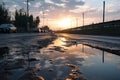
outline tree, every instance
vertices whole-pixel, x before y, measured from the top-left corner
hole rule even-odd
[[[27,31],[27,23],[29,20],[29,28],[32,29],[30,28],[34,28],[38,27],[40,20],[38,16],[34,19],[36,20],[33,20],[33,15],[27,16],[27,15],[24,9],[19,9],[21,10],[16,10],[15,15],[15,25],[18,29],[19,31],[23,30],[21,31]]]
[[[10,18],[8,9],[5,8],[4,5],[0,5],[0,24],[10,23]]]
[[[15,12],[15,26],[19,26],[19,14],[17,10]]]
[[[41,31],[42,32],[50,32],[51,31],[49,27],[46,25],[47,26],[43,26],[41,29],[40,27]]]
[[[25,9],[19,9],[21,10],[16,10],[15,13],[15,25],[18,29],[18,31],[22,31],[20,30],[25,31],[27,30],[27,18],[28,18],[25,11],[23,10]]]
[[[37,16],[35,22],[35,27],[38,27],[39,26],[39,22],[40,22],[39,16]]]
[[[44,26],[44,28],[43,26],[44,32],[48,32],[50,30],[48,26]]]
[[[31,28],[35,27],[33,26],[34,22],[33,19],[33,15],[30,15],[29,20],[30,25],[29,23],[30,28]]]

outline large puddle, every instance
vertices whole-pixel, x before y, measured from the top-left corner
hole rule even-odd
[[[108,52],[97,49],[83,44],[79,44],[73,40],[71,40],[68,38],[63,37],[59,37],[53,40],[54,39],[52,39],[42,42],[43,41],[38,41],[38,44],[42,44],[46,43],[49,45],[44,45],[42,46],[46,46],[42,48],[41,46],[37,47],[34,45],[29,48],[28,51],[19,51],[22,50],[18,48],[10,50],[9,50],[9,55],[8,52],[3,51],[2,53],[5,53],[4,57],[1,58],[0,63],[0,79],[5,80],[120,80],[120,56],[112,54]],[[8,49],[7,47],[4,49]],[[12,51],[12,54],[10,54],[11,53]]]

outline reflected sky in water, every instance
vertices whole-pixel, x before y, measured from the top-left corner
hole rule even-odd
[[[26,49],[29,51],[28,53],[23,53],[23,51],[19,52],[18,51],[16,52],[17,49],[18,50],[20,51],[18,47],[14,48],[11,47],[10,54],[10,56],[14,57],[14,60],[16,61],[11,61],[11,63],[13,66],[9,66],[11,67],[10,72],[12,72],[15,74],[10,75],[11,79],[9,80],[19,80],[23,79],[25,77],[23,77],[20,79],[19,78],[22,73],[22,75],[24,74],[31,71],[31,70],[38,75],[42,76],[45,80],[66,80],[71,79],[71,76],[76,76],[77,79],[73,78],[76,80],[86,80],[84,79],[91,80],[120,80],[120,56],[109,53],[108,52],[93,48],[82,44],[77,44],[80,42],[76,42],[76,40],[71,39],[67,37],[60,37],[60,36],[54,40],[47,45],[48,44],[44,45],[47,47],[38,48],[41,47],[37,44],[32,45],[29,50],[29,48]],[[42,42],[42,40],[41,39],[39,42],[40,46]],[[19,67],[19,65],[23,66],[23,68]],[[48,40],[47,38],[46,42],[52,40]],[[20,61],[24,61],[22,63],[22,65]],[[76,73],[76,75],[73,75],[73,73]],[[14,65],[14,63],[18,65]],[[19,53],[17,55],[17,52]],[[1,67],[0,71],[2,69]],[[23,48],[22,50],[24,50]],[[24,54],[20,54],[21,53]],[[12,55],[13,54],[15,55]],[[28,74],[27,75],[28,77]],[[14,77],[15,76],[17,77]],[[83,77],[80,77],[81,76]]]
[[[58,60],[59,65],[58,63],[54,64],[57,66],[64,66],[64,64],[69,63],[73,64],[78,65],[84,76],[89,80],[119,80],[120,78],[120,56],[115,55],[107,52],[96,49],[82,44],[79,44],[75,45],[72,40],[62,37],[60,37],[53,42],[54,44],[49,45],[47,50],[47,48],[43,49],[43,52],[46,53],[48,52],[50,56],[49,57],[55,60],[56,63]],[[50,49],[49,48],[57,46],[61,47],[61,49],[64,48],[65,52],[61,53],[61,52],[58,51],[60,50],[55,50],[52,52],[47,51],[47,52],[45,51]],[[68,46],[69,44],[69,48]],[[62,71],[61,72],[62,74]]]

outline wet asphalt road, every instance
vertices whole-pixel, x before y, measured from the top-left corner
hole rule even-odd
[[[70,34],[57,34],[58,36],[62,36],[76,39],[87,39],[100,41],[112,43],[119,44],[120,46],[120,37],[106,36],[100,36],[88,35],[84,35]],[[41,37],[45,36],[44,37],[50,34],[44,33],[13,33],[11,34],[0,34],[0,44],[7,42],[6,43],[10,40],[13,39],[23,39],[27,37],[29,38],[33,37],[37,37],[40,36],[38,37],[43,36]]]
[[[100,55],[98,53],[102,51],[94,51],[94,53],[92,54],[91,49],[90,51],[88,47],[89,46],[81,45],[84,43],[89,44],[94,46],[95,45],[105,47],[105,48],[109,46],[109,48],[115,48],[117,45],[117,49],[120,49],[119,47],[120,39],[119,37],[98,36],[83,35],[67,34],[57,34],[58,37],[45,33],[18,33],[14,34],[0,34],[0,46],[1,50],[5,49],[6,50],[2,52],[9,53],[8,55],[4,55],[5,57],[0,59],[0,79],[7,80],[33,80],[36,78],[41,78],[40,80],[44,80],[43,78],[45,78],[45,80],[66,80],[71,79],[71,77],[75,79],[72,80],[87,80],[83,77],[81,77],[81,70],[80,70],[83,64],[83,73],[85,69],[86,70],[83,62],[89,58],[92,55],[92,56],[96,54],[96,55]],[[90,55],[88,52],[84,52],[85,50],[89,50],[89,52],[91,52]],[[114,59],[118,58],[119,61],[119,56],[114,57],[114,54],[113,57]],[[97,58],[90,63],[92,63],[97,60],[99,59]],[[86,76],[90,76],[86,74],[85,76]],[[87,73],[89,72],[85,72],[84,74]],[[8,74],[11,73],[12,73],[12,75]],[[103,80],[107,80],[105,79],[100,79]],[[99,71],[99,67],[97,67],[98,69]],[[8,71],[7,73],[4,71]],[[119,74],[119,71],[118,73],[115,74]],[[118,66],[118,65],[119,64],[115,65]],[[94,48],[89,48],[92,49]],[[7,52],[5,51],[8,50]],[[101,68],[104,69],[106,68]],[[35,79],[38,80],[40,79]],[[84,51],[83,49],[84,47]],[[72,67],[72,71],[71,69]]]
[[[37,44],[36,42],[40,40],[40,39],[44,39],[52,37],[49,33],[13,33],[11,34],[0,34],[0,47],[7,47],[5,46],[12,47],[23,46],[28,47],[35,44],[36,46]],[[110,47],[119,49],[120,47],[120,37],[105,36],[101,36],[87,35],[70,34],[56,34],[57,36],[61,36],[73,39],[86,41],[88,42],[92,40],[95,41],[102,42],[103,45],[105,43],[107,45],[111,44]],[[92,41],[91,43],[93,43]],[[104,45],[103,46],[104,48]]]

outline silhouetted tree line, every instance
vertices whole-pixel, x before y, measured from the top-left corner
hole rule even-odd
[[[16,10],[15,13],[15,20],[13,21],[11,21],[11,16],[10,18],[9,10],[4,7],[4,5],[0,5],[0,24],[12,23],[17,27],[18,31],[26,31],[27,29],[27,21],[29,23],[29,27],[30,29],[38,27],[40,20],[39,16],[37,16],[34,20],[33,15],[27,16],[27,14],[25,10],[24,9]]]
[[[9,23],[10,23],[10,18],[11,18],[9,14],[8,9],[5,8],[4,5],[0,5],[0,24]]]
[[[19,27],[18,28],[18,29],[23,30],[27,30],[27,25],[29,22],[29,28],[36,28],[39,24],[40,20],[38,16],[37,16],[35,20],[34,21],[33,15],[27,16],[27,14],[24,9],[19,9],[21,10],[16,10],[15,15],[15,26]],[[28,22],[28,23],[27,24],[27,22]]]

